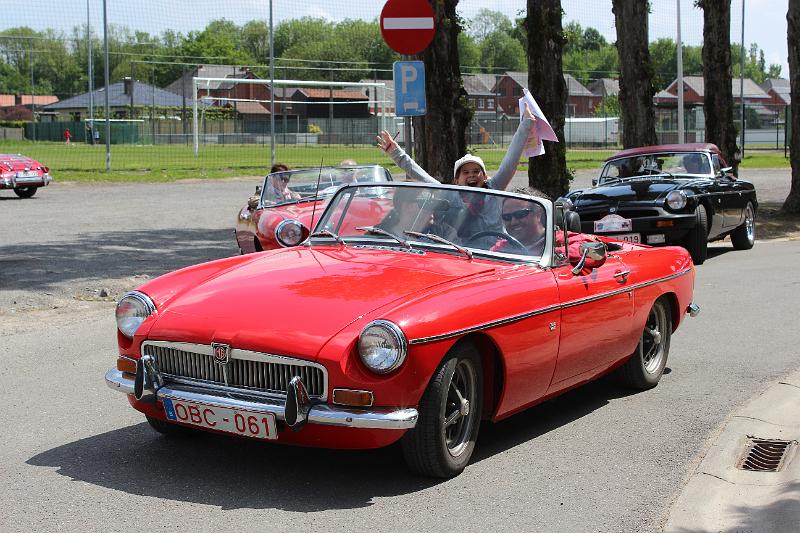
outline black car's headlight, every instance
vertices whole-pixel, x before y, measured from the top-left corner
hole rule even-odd
[[[360,334],[358,342],[358,350],[362,361],[369,370],[378,374],[386,374],[400,367],[406,358],[408,344],[405,335],[397,324],[384,320],[376,320],[367,325]]]
[[[291,247],[296,246],[302,242],[308,232],[304,231],[304,227],[298,220],[288,219],[279,223],[275,230],[275,236],[278,243],[285,247]]]
[[[143,293],[137,291],[133,291],[124,295],[117,304],[116,311],[116,316],[117,326],[120,332],[128,338],[132,338],[138,328],[146,318],[156,310],[155,306],[151,299]]]
[[[666,197],[666,204],[670,209],[675,210],[679,210],[683,208],[687,205],[687,195],[681,190],[673,190],[668,193]]]

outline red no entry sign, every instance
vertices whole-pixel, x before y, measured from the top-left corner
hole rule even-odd
[[[401,54],[410,55],[416,54],[424,50],[432,41],[435,33],[434,12],[428,0],[388,0],[382,10],[380,20],[382,36],[389,47]]]

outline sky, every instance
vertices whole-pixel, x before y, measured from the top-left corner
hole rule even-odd
[[[183,32],[202,29],[210,20],[225,18],[239,24],[255,19],[269,20],[269,0],[139,0],[133,1],[105,0],[109,23],[123,25],[157,35],[167,29]],[[781,64],[783,77],[788,77],[786,26],[787,0],[731,0],[731,40],[738,43],[741,39],[742,3],[745,7],[745,44],[756,43],[764,50],[767,64]],[[4,16],[0,18],[0,30],[20,26],[28,26],[37,30],[48,28],[68,32],[75,26],[85,24],[88,8],[93,29],[98,33],[102,28],[103,0],[2,0]],[[274,22],[306,16],[322,17],[334,21],[358,18],[372,20],[379,16],[385,2],[381,0],[272,0]],[[677,5],[680,1],[682,41],[688,45],[702,45],[702,11],[694,7],[694,0],[651,0],[650,40],[662,37],[676,38]],[[614,19],[611,10],[611,0],[561,0],[565,12],[564,23],[574,20],[583,26],[596,28],[612,43],[615,39]],[[525,0],[495,0],[490,7],[513,18],[527,7]],[[459,13],[466,22],[488,4],[484,0],[460,0]]]

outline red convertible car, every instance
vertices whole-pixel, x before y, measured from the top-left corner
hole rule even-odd
[[[239,212],[235,230],[236,240],[242,254],[278,248],[295,246],[307,238],[314,221],[319,219],[327,202],[340,186],[353,183],[376,183],[392,181],[392,177],[388,170],[378,165],[359,165],[343,167],[331,167],[275,172],[265,177],[263,185],[256,188],[256,193]],[[379,193],[381,189],[374,189],[372,193]]]
[[[47,186],[52,180],[49,174],[49,169],[37,161],[19,154],[0,154],[0,189],[13,189],[16,195],[21,198],[28,198],[33,197],[39,187]]]
[[[345,185],[336,190],[310,236],[302,245],[223,259],[182,269],[155,279],[122,297],[116,310],[119,357],[105,377],[108,386],[125,394],[132,407],[143,413],[153,429],[166,435],[185,434],[195,429],[298,445],[334,448],[377,448],[399,441],[410,469],[427,476],[454,477],[468,465],[482,420],[497,421],[612,371],[627,386],[644,390],[658,385],[667,361],[671,335],[688,314],[700,312],[692,301],[695,269],[688,253],[681,247],[657,248],[571,232],[581,221],[561,203],[519,194],[464,187],[403,183]]]

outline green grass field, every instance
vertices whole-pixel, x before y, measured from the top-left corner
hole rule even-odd
[[[106,172],[106,154],[104,146],[92,146],[79,143],[68,145],[61,143],[0,140],[0,153],[20,153],[38,160],[50,168],[55,179],[61,181],[94,181],[113,182],[136,181],[170,181],[189,178],[212,179],[239,176],[261,176],[266,174],[270,165],[271,149],[269,145],[202,145],[198,157],[194,156],[193,147],[185,145],[111,145],[111,172]],[[360,164],[382,164],[395,174],[401,171],[376,147],[362,145],[356,146],[326,145],[314,146],[277,145],[276,158],[294,168],[336,164],[345,159],[354,159]],[[748,150],[743,164],[745,168],[780,168],[789,166],[789,160],[784,157],[782,151]],[[567,155],[568,167],[574,170],[599,168],[603,160],[614,152],[599,150],[568,150]],[[505,147],[497,148],[474,147],[473,152],[483,158],[490,172],[497,169],[505,153]],[[519,168],[527,167],[524,161]]]

